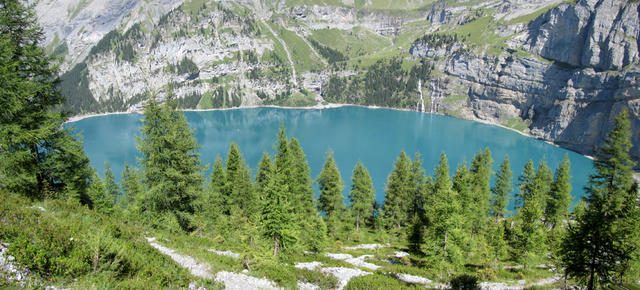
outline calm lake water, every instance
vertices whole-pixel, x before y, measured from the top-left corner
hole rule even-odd
[[[308,160],[313,178],[318,177],[328,149],[333,151],[345,184],[344,194],[348,195],[351,184],[352,171],[357,161],[362,161],[372,176],[378,201],[383,201],[385,184],[395,161],[402,149],[412,157],[415,152],[421,152],[428,175],[432,175],[441,152],[446,152],[452,173],[461,162],[469,163],[477,152],[486,147],[490,148],[494,162],[494,171],[498,171],[500,162],[508,155],[510,159],[515,183],[526,162],[531,158],[536,164],[544,158],[554,171],[565,155],[570,155],[574,205],[582,195],[588,176],[593,170],[592,161],[577,153],[550,145],[542,141],[526,137],[503,128],[450,117],[413,112],[348,106],[321,110],[261,108],[198,112],[184,112],[192,129],[196,130],[195,137],[201,146],[200,155],[202,163],[207,165],[207,177],[217,154],[225,158],[231,142],[236,142],[247,162],[255,172],[264,150],[273,155],[277,132],[282,123],[286,126],[288,136],[299,140]],[[89,118],[68,124],[80,132],[84,139],[85,151],[100,175],[104,177],[104,162],[108,161],[119,180],[125,162],[136,165],[137,150],[135,144],[143,116],[139,114],[116,114]]]

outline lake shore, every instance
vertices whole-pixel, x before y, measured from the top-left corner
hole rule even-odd
[[[197,109],[183,109],[182,111],[200,112],[234,110],[256,108],[267,108],[290,109],[318,110],[338,108],[348,106],[361,107],[371,109],[384,109],[400,111],[415,111],[410,109],[363,105],[351,104],[330,103],[326,104],[317,104],[313,106],[298,107],[288,106],[266,105],[245,106],[241,107],[225,108]],[[439,115],[486,124],[487,125],[500,127],[530,138],[540,140],[550,145],[572,151],[582,155],[589,159],[594,160],[594,156],[587,155],[561,146],[551,141],[542,139],[529,134],[504,125],[486,120],[478,119],[467,119],[436,113],[428,113],[424,112],[423,114],[430,114]],[[143,114],[142,109],[131,109],[133,110],[124,111],[101,113],[97,113],[74,116],[70,117],[65,123],[72,123],[89,118],[102,116],[124,114]]]

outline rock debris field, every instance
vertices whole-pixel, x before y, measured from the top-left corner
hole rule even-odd
[[[224,284],[226,289],[282,289],[276,283],[265,278],[257,278],[241,273],[223,271],[213,274],[209,265],[197,261],[192,257],[179,254],[175,250],[159,244],[155,238],[146,238],[150,245],[162,253],[168,256],[182,267],[187,269],[195,276],[210,279]],[[374,255],[363,255],[356,257],[346,253],[327,253],[325,256],[331,259],[345,262],[354,266],[354,268],[344,267],[324,267],[322,262],[315,261],[294,263],[295,268],[316,271],[335,276],[338,281],[337,289],[343,289],[352,278],[369,275],[382,267],[365,260],[376,258]],[[480,285],[482,289],[523,289],[527,286],[542,286],[552,284],[563,278],[558,275],[553,277],[544,279],[528,284],[523,280],[512,283],[492,283],[484,282]],[[428,278],[404,273],[387,273],[403,282],[434,288],[447,288],[448,285],[434,282]],[[390,247],[390,245],[370,244],[366,244],[342,248],[348,250],[373,250],[384,247]],[[321,289],[316,285],[303,281],[298,281],[297,285],[299,289],[310,290]],[[213,249],[207,251],[223,256],[238,258],[239,254],[229,251],[221,251]],[[400,258],[410,255],[405,252],[395,251],[390,257]]]

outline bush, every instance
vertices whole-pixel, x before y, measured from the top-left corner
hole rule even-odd
[[[418,289],[418,287],[414,285],[403,282],[395,278],[379,274],[374,274],[372,275],[362,276],[351,279],[344,289],[409,289]]]
[[[478,278],[475,276],[465,274],[454,277],[455,278],[451,279],[450,284],[452,289],[458,289],[471,290],[480,289],[479,285],[478,284]]]

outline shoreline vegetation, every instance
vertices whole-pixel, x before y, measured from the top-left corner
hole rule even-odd
[[[336,103],[329,103],[325,105],[319,104],[312,106],[295,107],[291,106],[263,105],[246,106],[227,108],[197,109],[181,109],[181,111],[188,112],[195,112],[218,111],[233,110],[259,108],[295,109],[310,110],[319,110],[339,108],[349,106],[366,108],[371,109],[383,109],[401,111],[405,111],[418,112],[409,109],[386,107]],[[485,120],[477,119],[466,119],[438,113],[433,113],[421,112],[424,114],[439,115],[464,120],[481,123],[487,125],[498,127],[512,131],[526,137],[542,141],[550,145],[577,153],[593,161],[594,157],[562,146],[552,141],[539,138],[513,128]],[[85,114],[86,115],[77,115],[70,117],[65,123],[71,123],[90,118],[110,115],[127,114],[138,114],[142,116],[143,112],[142,108],[125,111]],[[637,176],[640,180],[640,171]]]

